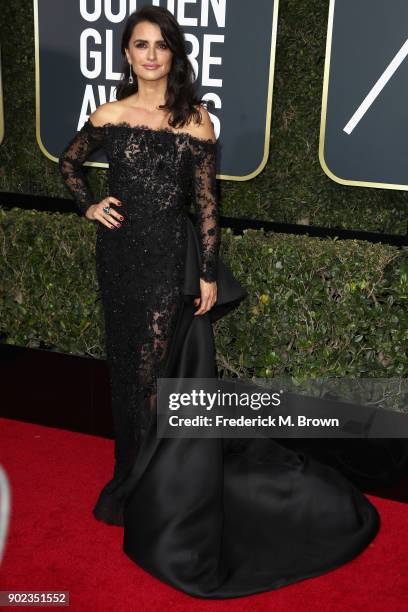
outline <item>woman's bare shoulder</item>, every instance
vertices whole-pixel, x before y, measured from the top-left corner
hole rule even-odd
[[[200,113],[201,117],[200,123],[195,121],[196,120],[192,120],[188,126],[188,131],[193,137],[200,138],[206,140],[210,139],[216,142],[216,138],[212,121],[209,113],[205,106],[199,104],[194,107]]]
[[[123,106],[121,101],[112,101],[100,105],[89,117],[93,125],[97,127],[100,127],[108,123],[114,123],[117,121]]]

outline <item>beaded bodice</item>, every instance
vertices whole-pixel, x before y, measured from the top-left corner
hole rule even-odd
[[[162,233],[164,243],[168,239],[167,225],[175,221],[191,198],[195,199],[201,250],[201,278],[208,281],[215,281],[220,238],[218,207],[216,192],[216,153],[217,143],[209,139],[198,138],[185,131],[176,131],[171,128],[153,128],[146,125],[132,125],[127,122],[111,123],[96,127],[89,118],[64,149],[59,159],[59,169],[83,216],[90,205],[97,203],[87,181],[82,165],[93,150],[104,149],[109,162],[108,178],[109,194],[121,200],[123,204],[120,210],[125,216],[125,224],[139,228],[147,240],[149,236],[157,241]],[[97,231],[105,231],[107,227],[101,224]],[[166,249],[172,249],[172,244],[166,244]]]

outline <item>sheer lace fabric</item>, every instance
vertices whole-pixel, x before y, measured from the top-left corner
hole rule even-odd
[[[183,298],[184,267],[187,242],[186,213],[193,197],[196,204],[201,253],[200,277],[208,281],[216,280],[220,233],[216,189],[216,143],[169,129],[156,129],[145,126],[132,126],[127,123],[94,126],[89,119],[67,145],[59,158],[59,168],[64,181],[74,198],[82,215],[96,201],[87,181],[83,164],[93,150],[103,148],[109,161],[108,180],[108,195],[114,196],[122,202],[121,208],[111,204],[125,218],[120,228],[111,229],[97,221],[96,246],[96,269],[103,307],[105,324],[106,355],[110,371],[113,415],[115,431],[115,466],[113,478],[104,488],[105,497],[99,507],[100,519],[122,525],[121,505],[113,494],[131,469],[150,421],[151,411],[155,406],[157,377],[162,376]]]
[[[171,196],[194,197],[197,209],[202,259],[201,266],[201,278],[208,281],[215,281],[220,239],[220,232],[216,184],[216,143],[211,140],[194,137],[186,132],[177,132],[169,128],[155,129],[145,125],[132,126],[128,122],[110,123],[95,127],[89,118],[80,131],[76,134],[63,151],[59,159],[59,168],[64,181],[74,198],[80,211],[84,216],[89,206],[97,202],[92,191],[89,187],[82,165],[94,150],[105,149],[109,160],[109,196],[120,187],[120,182],[128,178],[147,188],[161,200],[160,208],[175,205],[171,201]],[[176,167],[172,164],[172,156],[176,148],[184,163],[178,168],[179,174],[175,176]],[[131,187],[121,190],[131,196]],[[174,139],[173,146],[165,151],[166,147]],[[148,147],[149,142],[157,146]],[[139,140],[144,142],[144,146],[139,144]],[[127,166],[122,166],[122,162],[127,162]],[[174,190],[170,189],[173,182]],[[129,169],[129,163],[134,167]]]

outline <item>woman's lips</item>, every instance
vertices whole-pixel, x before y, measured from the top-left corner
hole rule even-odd
[[[151,70],[156,69],[160,66],[156,65],[144,65],[145,68]]]

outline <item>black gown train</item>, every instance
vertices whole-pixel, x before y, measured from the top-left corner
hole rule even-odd
[[[156,431],[156,381],[158,377],[217,377],[212,323],[232,310],[247,294],[219,257],[220,232],[216,188],[216,143],[170,128],[155,129],[145,125],[133,126],[126,122],[95,126],[89,118],[62,152],[59,162],[60,173],[83,214],[95,200],[81,165],[93,150],[103,148],[109,161],[108,193],[124,203],[116,208],[125,218],[121,228],[110,229],[97,221],[96,246],[96,268],[105,319],[106,354],[110,372],[115,441],[114,473],[99,495],[92,513],[99,520],[124,527],[123,549],[129,558],[159,579],[195,597],[219,599],[237,597],[268,590],[326,572],[352,559],[367,546],[379,530],[379,514],[367,498],[339,472],[302,452],[292,450],[272,439],[160,438]],[[217,302],[209,312],[194,317],[193,299],[199,296],[199,278],[217,281]],[[188,211],[192,197],[196,202],[197,222],[194,227]]]

